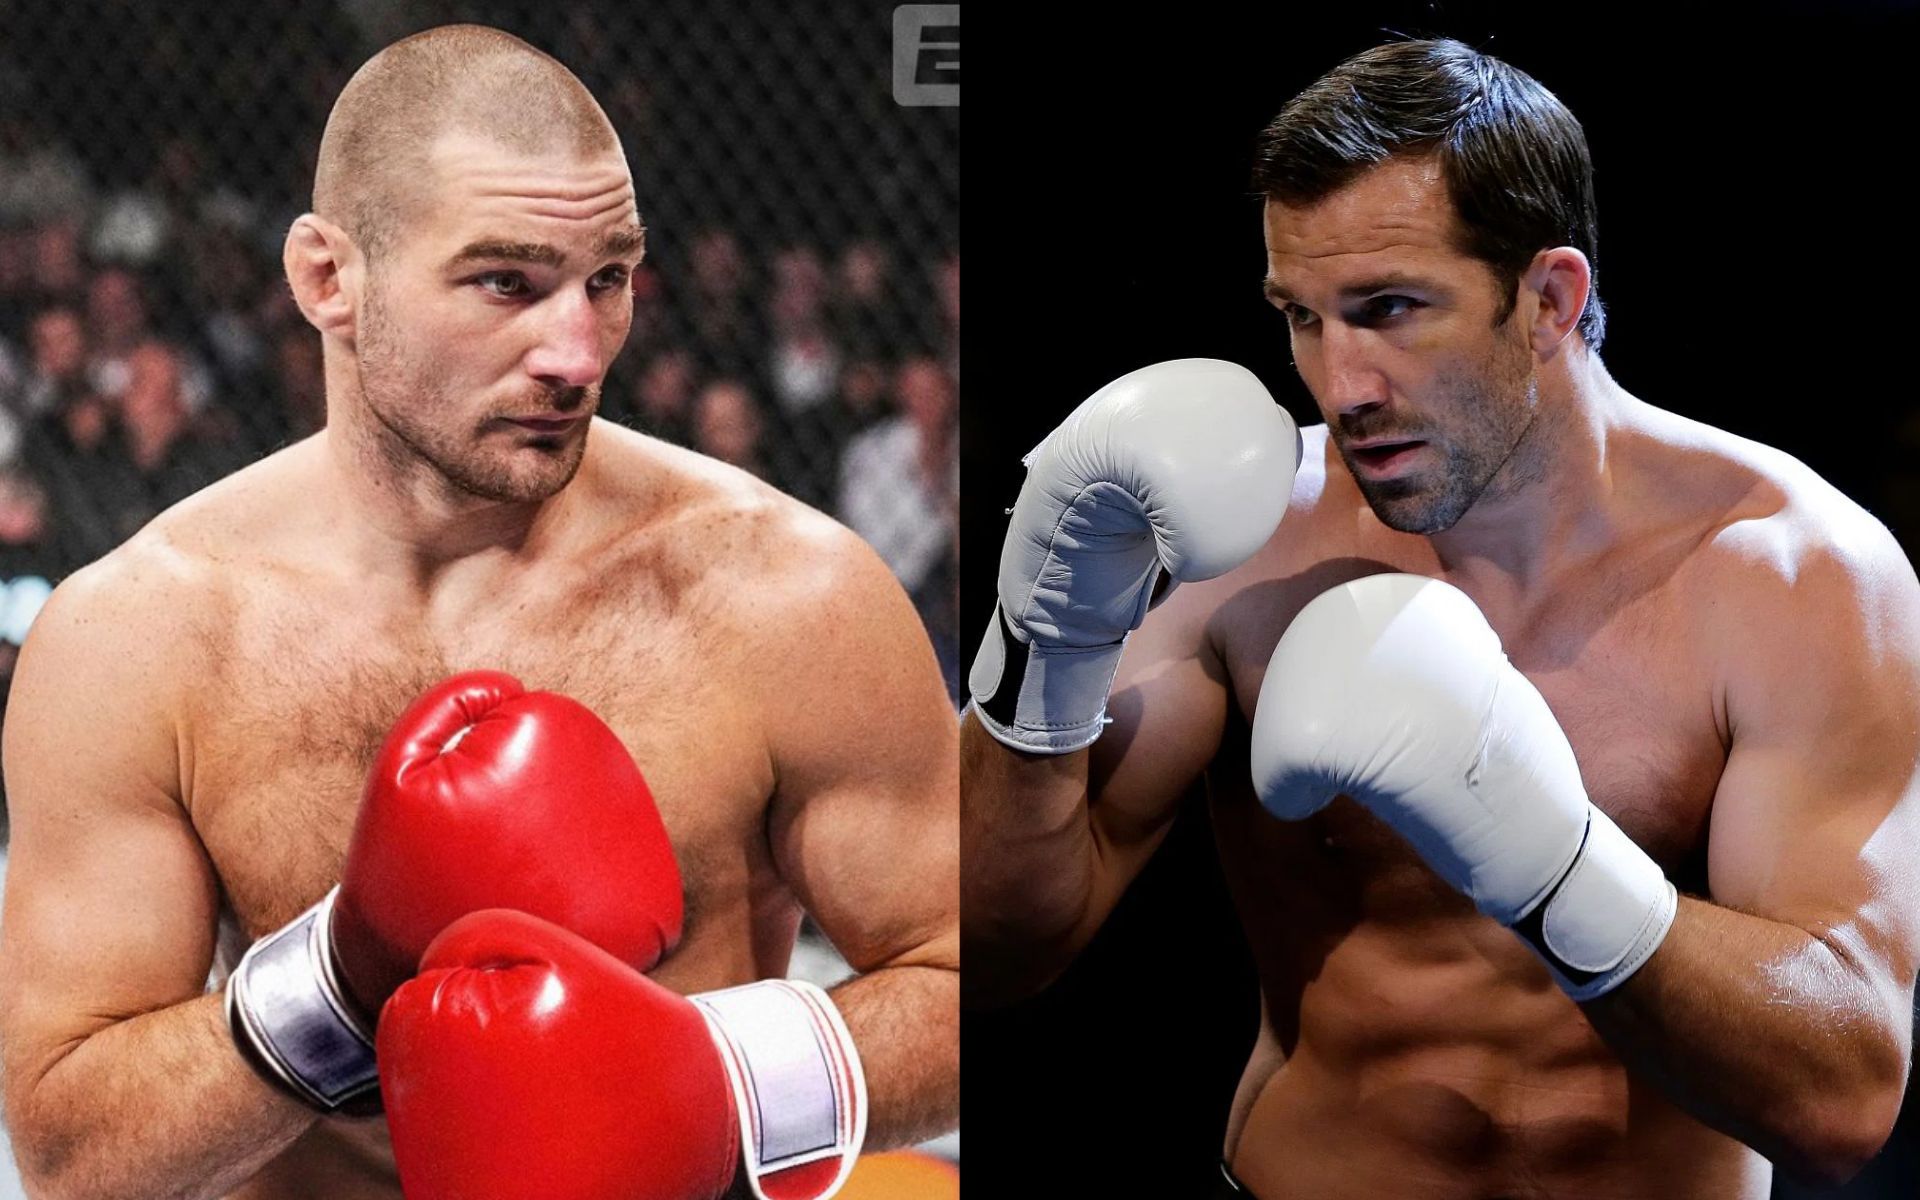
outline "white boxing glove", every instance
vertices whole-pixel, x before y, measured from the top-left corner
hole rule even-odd
[[[1386,573],[1335,587],[1304,606],[1277,645],[1259,695],[1252,731],[1253,780],[1264,807],[1281,819],[1304,819],[1339,794],[1349,795],[1405,837],[1438,875],[1472,899],[1479,911],[1516,930],[1546,962],[1557,982],[1574,1000],[1589,1000],[1618,986],[1652,955],[1675,918],[1677,895],[1657,864],[1587,798],[1571,746],[1537,688],[1509,663],[1492,628],[1468,596],[1442,580]]]
[[[1108,384],[1082,403],[1024,460],[1029,472],[1014,507],[1000,561],[997,610],[969,675],[973,711],[985,730],[1015,750],[1051,754],[1071,752],[1096,740],[1125,637],[1144,621],[1162,571],[1174,582],[1211,579],[1240,565],[1271,537],[1288,503],[1301,451],[1296,425],[1251,372],[1235,364],[1213,359],[1182,359],[1143,367]]]

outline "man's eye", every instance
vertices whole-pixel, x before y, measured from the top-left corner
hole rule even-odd
[[[590,286],[600,291],[614,291],[627,286],[630,274],[625,266],[608,266],[590,279]]]
[[[1318,318],[1312,311],[1293,304],[1288,304],[1282,307],[1282,312],[1289,325],[1296,329],[1305,328],[1316,322]]]
[[[1369,323],[1387,320],[1404,315],[1416,306],[1416,301],[1409,297],[1398,295],[1380,295],[1367,300],[1362,307],[1362,319]]]
[[[524,276],[516,272],[490,272],[475,277],[474,282],[483,290],[493,295],[503,298],[519,298],[530,292],[530,286]]]

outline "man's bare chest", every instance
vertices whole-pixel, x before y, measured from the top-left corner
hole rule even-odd
[[[183,733],[183,796],[233,912],[248,937],[281,925],[337,881],[370,764],[393,722],[417,695],[454,672],[482,668],[507,671],[531,690],[561,691],[590,706],[619,736],[645,774],[679,858],[687,893],[687,943],[715,912],[744,901],[753,878],[765,875],[764,810],[773,785],[769,758],[736,675],[700,650],[699,630],[674,617],[596,619],[595,613],[563,612],[470,625],[457,640],[434,636],[425,623],[312,605],[283,605],[244,614]]]

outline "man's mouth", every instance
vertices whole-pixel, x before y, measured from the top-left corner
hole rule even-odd
[[[1428,443],[1415,439],[1370,439],[1364,442],[1349,443],[1348,451],[1355,464],[1366,469],[1369,474],[1390,473],[1412,459]]]
[[[548,414],[530,417],[506,418],[511,423],[534,432],[546,434],[562,433],[571,429],[585,417],[580,414],[565,416]]]

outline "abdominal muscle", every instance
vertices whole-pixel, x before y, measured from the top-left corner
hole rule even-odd
[[[1628,1073],[1512,934],[1462,906],[1442,915],[1356,923],[1328,946],[1308,979],[1256,949],[1266,998],[1258,1043],[1236,1098],[1226,1148],[1233,1171],[1259,1200],[1391,1196],[1484,1200],[1527,1197],[1763,1198],[1769,1190],[1770,1167],[1755,1152],[1697,1122]]]

